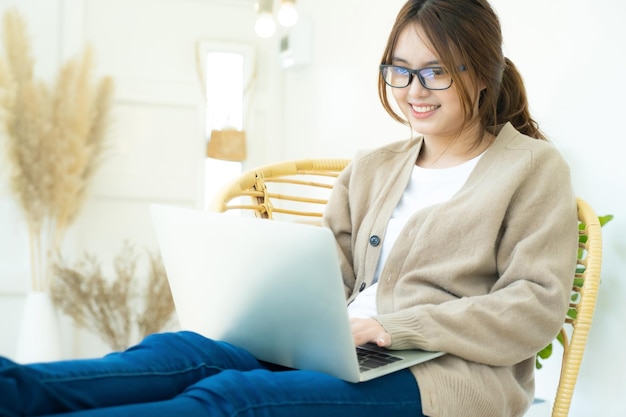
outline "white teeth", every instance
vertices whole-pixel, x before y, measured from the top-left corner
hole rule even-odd
[[[439,107],[437,106],[412,106],[413,110],[418,113],[425,113],[433,111],[437,108]]]

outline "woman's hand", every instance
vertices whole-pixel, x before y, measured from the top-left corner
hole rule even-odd
[[[374,343],[381,347],[389,347],[391,344],[391,337],[380,324],[379,322],[372,318],[351,318],[350,321],[353,339],[356,347],[368,343]]]

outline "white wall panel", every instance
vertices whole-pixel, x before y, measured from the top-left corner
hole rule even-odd
[[[178,200],[193,204],[197,196],[197,189],[203,178],[198,171],[202,169],[204,139],[198,125],[198,112],[196,108],[171,105],[125,102],[116,104],[111,135],[104,162],[95,177],[92,189],[92,194],[99,197],[153,200],[157,199]]]

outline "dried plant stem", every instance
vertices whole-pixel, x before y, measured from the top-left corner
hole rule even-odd
[[[65,233],[74,220],[85,199],[86,191],[103,151],[112,98],[113,84],[110,78],[104,77],[95,88],[90,81],[93,64],[92,52],[89,47],[79,56],[63,65],[52,88],[34,78],[34,63],[24,21],[16,9],[9,9],[4,16],[4,44],[7,60],[0,60],[0,124],[7,138],[11,188],[24,214],[28,226],[31,252],[32,289],[44,291],[50,287],[52,260],[58,251]]]
[[[130,244],[126,243],[114,260],[115,278],[108,278],[103,274],[101,266],[95,257],[88,254],[74,267],[66,265],[60,260],[55,266],[55,276],[51,288],[51,297],[57,307],[72,318],[81,327],[89,330],[100,336],[102,340],[115,350],[123,350],[139,339],[161,330],[171,322],[175,310],[163,264],[159,255],[149,254],[149,263],[148,276],[143,278],[138,276],[137,269],[139,258]]]

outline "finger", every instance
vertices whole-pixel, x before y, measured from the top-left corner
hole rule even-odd
[[[361,345],[367,343],[373,343],[383,347],[387,347],[391,345],[391,337],[384,329],[379,322],[372,318],[366,319],[361,319],[355,318],[350,321],[353,338],[355,345]]]
[[[368,324],[366,319],[357,318],[353,318],[350,322],[351,331],[353,338],[354,343],[358,346],[367,343],[371,339],[373,335],[371,331],[371,327]]]
[[[381,332],[378,336],[375,342],[380,347],[387,347],[391,346],[391,339],[390,335],[386,332]]]

